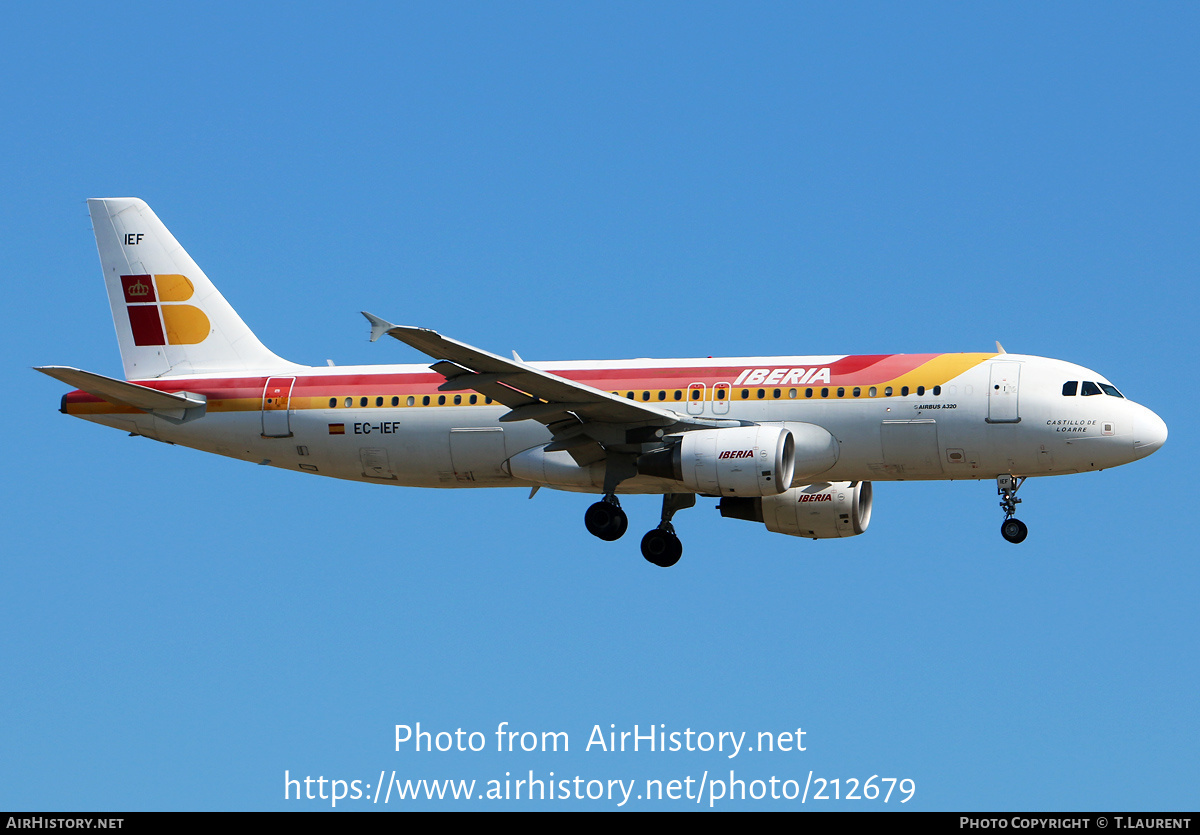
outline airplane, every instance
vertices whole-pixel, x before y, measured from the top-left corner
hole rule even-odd
[[[697,496],[716,498],[721,516],[760,523],[772,532],[813,539],[850,537],[868,530],[875,481],[995,479],[1004,517],[1000,531],[1007,542],[1022,543],[1029,530],[1016,516],[1017,491],[1027,478],[1105,469],[1147,457],[1166,442],[1167,426],[1153,411],[1128,399],[1103,375],[1070,362],[1006,352],[997,341],[995,353],[841,355],[526,363],[514,350],[511,359],[419,327],[395,325],[368,312],[372,341],[391,336],[433,359],[432,365],[306,366],[283,360],[263,345],[144,201],[131,197],[87,200],[120,348],[125,381],[61,365],[35,369],[76,388],[62,397],[60,412],[141,436],[256,463],[337,478],[398,486],[456,488],[501,487],[548,488],[601,495],[583,516],[589,533],[615,542],[629,527],[618,495],[661,494],[661,521],[641,539],[642,556],[656,566],[674,566],[684,550],[672,522],[675,512],[696,505]]]

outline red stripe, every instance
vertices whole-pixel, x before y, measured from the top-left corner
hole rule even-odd
[[[760,358],[760,365],[715,366],[702,368],[587,369],[554,371],[549,373],[606,390],[685,388],[692,383],[702,383],[709,386],[719,383],[731,383],[744,371],[751,368],[830,368],[831,384],[856,384],[886,381],[908,372],[935,358],[940,354],[850,355],[834,362],[792,366],[776,358]],[[434,393],[445,379],[432,371],[407,373],[399,372],[311,376],[297,375],[292,397],[397,396]],[[166,378],[133,381],[150,388],[171,392],[183,389],[205,394],[214,399],[260,398],[269,376],[196,379]]]

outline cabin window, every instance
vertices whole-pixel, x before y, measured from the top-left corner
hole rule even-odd
[[[868,396],[872,398],[877,396],[877,387],[870,387],[868,391]]]
[[[329,403],[329,407],[332,408],[336,408],[337,404],[337,399],[335,398],[330,398]]]
[[[430,405],[430,396],[427,395],[422,397],[422,405],[426,406]]]
[[[758,389],[756,392],[756,397],[759,399],[764,399],[766,394],[765,389]]]
[[[909,386],[905,386],[901,388],[901,396],[908,396],[909,392]]]
[[[657,399],[660,401],[664,401],[666,398],[666,391],[660,390],[657,395]]]
[[[932,392],[934,396],[939,396],[941,393],[941,387],[939,384],[938,386],[934,386]]]
[[[857,398],[861,396],[861,387],[855,387],[852,392],[853,397]]]
[[[837,397],[841,398],[844,397],[845,393],[845,389],[843,387],[839,387],[836,393]]]
[[[378,396],[377,398],[376,396],[375,406],[378,407],[382,407],[383,405],[383,398],[382,396]]]
[[[893,388],[889,386],[884,388],[884,396],[889,397],[893,395]]]
[[[353,403],[353,399],[350,397],[346,397],[345,400],[345,407],[349,408],[352,407]]]
[[[699,400],[701,396],[701,392],[700,389],[693,389],[691,392],[691,400]]]
[[[445,395],[439,395],[438,398],[438,405],[445,405],[446,399]]]
[[[918,386],[916,392],[918,396],[923,396],[925,392],[925,387],[923,386]]]
[[[788,392],[788,399],[795,399],[797,396],[797,389],[791,388]]]
[[[453,401],[455,405],[460,405],[462,401],[462,395],[460,395],[456,394],[455,396],[454,394],[454,401]]]
[[[741,389],[741,399],[745,400],[750,398],[750,394],[748,389]]]
[[[724,400],[726,396],[726,390],[723,388],[716,388],[716,395],[718,400]]]
[[[399,405],[399,397],[394,395],[391,399],[391,404],[394,408],[395,407]]]
[[[406,400],[406,405],[411,407],[415,404],[415,400],[414,396],[408,396]]]
[[[642,394],[642,400],[645,401],[649,401],[650,397],[650,392],[648,391],[643,391]]]
[[[821,391],[821,397],[824,398],[828,398],[829,394],[829,388],[822,388]]]
[[[361,397],[360,400],[360,406],[362,407],[366,407],[368,403],[368,398],[366,397]]]
[[[805,398],[812,398],[815,391],[811,388],[806,388],[805,393]]]
[[[675,390],[673,396],[674,400],[678,401],[682,399],[682,390]]]
[[[625,394],[626,398],[631,400],[635,399],[635,397],[634,392],[630,391],[629,391]]]
[[[478,395],[472,394],[469,398],[469,403],[474,406],[478,400]]]

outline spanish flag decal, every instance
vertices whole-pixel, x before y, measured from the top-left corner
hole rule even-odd
[[[332,423],[328,425],[329,434],[334,435],[345,435],[345,423]]]

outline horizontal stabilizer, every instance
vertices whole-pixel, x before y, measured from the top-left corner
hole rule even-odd
[[[164,392],[144,386],[69,367],[47,366],[34,369],[112,404],[131,407],[172,420],[181,420],[189,411],[198,409],[202,411],[188,417],[202,416],[207,401],[206,396],[187,392]]]

